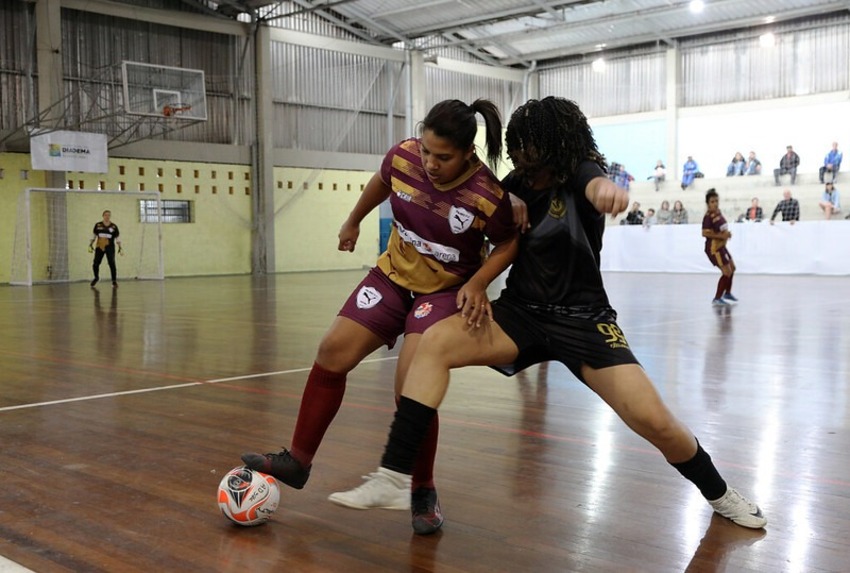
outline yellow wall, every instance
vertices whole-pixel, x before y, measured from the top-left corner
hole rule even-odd
[[[0,153],[0,171],[2,175],[0,179],[0,283],[9,283],[17,215],[17,203],[20,193],[28,187],[44,187],[44,172],[32,171],[29,154],[13,153]]]
[[[111,158],[107,174],[66,173],[67,185],[75,189],[94,189],[123,190],[129,195],[136,191],[159,191],[163,200],[187,200],[193,202],[194,222],[189,224],[162,224],[165,276],[182,276],[250,273],[252,210],[250,167],[242,165]],[[288,168],[275,168],[275,246],[277,271],[334,270],[374,266],[378,253],[379,233],[377,208],[361,225],[361,234],[355,254],[337,252],[337,233],[374,172]],[[89,277],[91,256],[86,249],[94,223],[99,220],[104,209],[113,210],[113,220],[121,227],[126,256],[118,259],[119,277],[130,277],[130,244],[138,243],[141,226],[138,222],[137,202],[105,195],[77,196],[68,203],[68,249],[71,280],[85,280]],[[29,154],[0,153],[3,177],[0,181],[0,283],[9,283],[17,217],[17,198],[26,187],[45,187],[45,173],[31,170]],[[34,229],[33,251],[38,263],[32,267],[35,280],[46,278],[46,233]],[[144,228],[145,243],[155,237],[155,225]],[[42,219],[35,224],[47,227]],[[101,273],[109,273],[104,263]],[[20,179],[23,171],[29,179]]]
[[[339,230],[360,196],[361,191],[374,173],[337,170],[317,170],[301,168],[275,168],[275,230],[276,267],[279,272],[354,269],[373,266],[377,260],[379,245],[378,209],[374,210],[361,224],[360,236],[354,253],[337,251]]]

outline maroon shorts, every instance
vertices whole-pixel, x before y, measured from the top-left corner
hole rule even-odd
[[[393,347],[397,338],[401,334],[422,333],[433,324],[458,312],[456,299],[459,286],[428,294],[416,293],[403,288],[392,281],[376,267],[371,269],[367,275],[352,293],[338,314],[362,325],[384,340],[389,348]]]
[[[720,268],[728,264],[732,261],[732,257],[728,251],[725,247],[722,247],[713,254],[707,252],[706,254],[712,264],[717,267]]]

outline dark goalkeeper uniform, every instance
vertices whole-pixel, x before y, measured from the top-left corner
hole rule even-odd
[[[600,255],[605,215],[598,212],[585,196],[585,187],[593,178],[606,175],[595,162],[583,161],[571,180],[543,191],[529,190],[520,177],[509,174],[503,182],[504,189],[526,201],[531,227],[520,239],[519,255],[510,270],[505,289],[494,303],[494,316],[497,323],[518,346],[519,354],[514,364],[494,367],[508,376],[539,362],[554,360],[562,362],[582,381],[581,366],[586,364],[595,369],[622,364],[638,363],[616,321],[616,312],[610,305],[603,283],[600,268]]]
[[[111,275],[112,282],[116,284],[117,278],[117,271],[115,263],[115,242],[121,234],[118,228],[113,222],[106,226],[101,220],[95,224],[92,232],[95,240],[94,251],[93,271],[94,277],[93,286],[99,279],[99,269],[104,256],[106,256]]]

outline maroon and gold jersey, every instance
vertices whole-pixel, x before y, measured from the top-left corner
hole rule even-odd
[[[408,290],[420,293],[430,293],[464,283],[481,267],[484,259],[484,240],[486,236],[494,245],[510,239],[515,233],[509,196],[501,187],[498,180],[482,162],[475,158],[468,169],[455,180],[447,184],[435,184],[428,179],[422,164],[419,139],[411,138],[393,147],[384,158],[380,172],[383,182],[391,187],[390,203],[394,219],[387,249],[378,260],[377,266],[393,281]]]
[[[707,212],[704,217],[702,225],[702,230],[709,230],[716,233],[720,233],[728,230],[728,224],[719,209],[718,210],[714,212]],[[726,245],[728,239],[714,239],[706,237],[705,250],[706,254],[713,255]]]

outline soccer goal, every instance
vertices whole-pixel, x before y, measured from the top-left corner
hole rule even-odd
[[[103,211],[111,210],[111,221],[119,227],[122,255],[115,255],[119,279],[164,279],[161,223],[162,203],[158,192],[53,189],[47,188],[29,188],[20,194],[18,204],[10,283],[14,285],[27,285],[91,280],[93,256],[89,249],[94,225],[101,220]],[[100,268],[101,278],[109,277],[108,261],[104,260]]]

